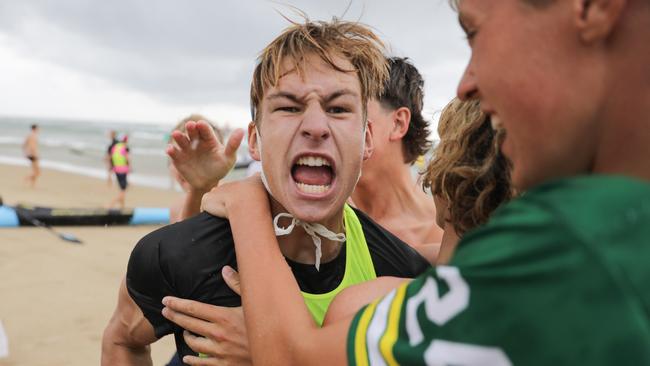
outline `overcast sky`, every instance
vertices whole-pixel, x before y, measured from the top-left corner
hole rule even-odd
[[[227,121],[233,126],[243,126],[249,121],[248,92],[255,59],[259,51],[289,24],[277,12],[296,18],[286,3],[305,11],[311,19],[327,19],[344,14],[349,0],[298,0],[277,2],[254,0],[1,0],[0,5],[0,115],[171,123],[192,112],[201,112],[219,123]],[[454,96],[456,85],[470,53],[454,15],[445,0],[354,0],[343,19],[358,20],[373,27],[380,37],[389,44],[393,56],[409,56],[425,77],[426,88],[425,111],[429,117],[440,109]]]

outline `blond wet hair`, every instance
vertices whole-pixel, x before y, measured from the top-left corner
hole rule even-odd
[[[260,105],[266,91],[276,85],[282,76],[282,67],[284,59],[289,59],[292,63],[293,68],[299,75],[303,76],[307,56],[316,55],[335,70],[347,73],[356,73],[360,82],[362,104],[364,120],[367,115],[367,103],[369,99],[379,96],[388,77],[388,68],[386,59],[384,55],[384,44],[369,27],[357,22],[344,21],[334,18],[330,21],[311,21],[307,19],[302,23],[294,22],[277,37],[263,50],[258,58],[252,81],[250,94],[252,119],[255,123],[259,123]],[[340,57],[350,62],[352,69],[344,69],[334,61],[336,57]]]

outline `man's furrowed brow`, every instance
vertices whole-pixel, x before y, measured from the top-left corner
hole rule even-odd
[[[293,94],[288,92],[284,92],[280,91],[280,92],[273,93],[269,95],[266,99],[268,100],[281,99],[288,99],[299,104],[300,100],[297,96]]]
[[[329,102],[333,100],[342,96],[350,96],[357,97],[358,95],[359,94],[349,89],[342,89],[334,92],[328,95],[324,98],[325,102]]]
[[[301,103],[303,98],[289,92],[279,91],[269,95],[266,99],[268,100],[281,99],[288,99],[292,101],[297,103]],[[333,92],[329,94],[324,96],[323,99],[325,102],[329,102],[337,98],[344,96],[351,96],[356,97],[360,94],[350,89],[341,89]]]

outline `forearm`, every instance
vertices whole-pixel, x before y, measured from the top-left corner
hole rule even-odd
[[[201,202],[203,195],[209,191],[190,189],[185,197],[180,217],[180,220],[183,220],[195,215],[200,212]]]
[[[105,330],[102,342],[102,348],[101,365],[104,366],[118,365],[133,366],[151,366],[153,363],[150,354],[150,346],[130,346],[116,336],[115,331],[110,326]]]
[[[345,360],[345,336],[349,322],[327,329],[318,328],[306,307],[298,286],[278,246],[271,222],[268,201],[264,199],[237,203],[236,207],[229,209],[230,222],[235,242],[237,259],[242,285],[242,300],[252,356],[254,364],[290,365],[295,364],[332,364],[332,359]],[[267,269],[260,272],[260,268]],[[284,315],[291,314],[290,318]]]
[[[103,334],[102,343],[102,353],[101,362],[102,366],[117,365],[152,365],[149,344],[153,343],[156,339],[153,328],[149,322],[145,319],[143,314],[129,295],[127,290],[125,281],[123,279],[118,294],[118,304]]]

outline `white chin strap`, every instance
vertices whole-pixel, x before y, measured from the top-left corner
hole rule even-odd
[[[302,227],[308,235],[312,238],[315,249],[315,268],[319,271],[322,254],[321,244],[321,239],[319,235],[332,241],[342,242],[346,242],[346,235],[343,233],[334,233],[321,224],[304,222],[294,217],[288,213],[281,213],[276,215],[273,221],[273,224],[276,236],[289,235],[297,225],[298,226]],[[290,225],[285,228],[280,227],[278,223],[279,219],[283,217],[286,217],[292,220]]]
[[[296,218],[291,213],[280,213],[274,217],[273,224],[276,237],[277,236],[289,235],[297,225],[298,226],[302,227],[308,235],[312,238],[315,249],[315,268],[319,271],[322,254],[322,241],[319,235],[332,241],[342,242],[346,242],[346,235],[343,233],[334,233],[321,224],[304,222]],[[264,173],[264,165],[262,164],[261,177],[263,184],[269,195],[273,196]],[[278,220],[283,217],[291,218],[291,223],[288,227],[283,228],[278,225]],[[261,137],[256,127],[258,137],[257,141],[259,149],[260,163],[262,163],[262,149]]]

